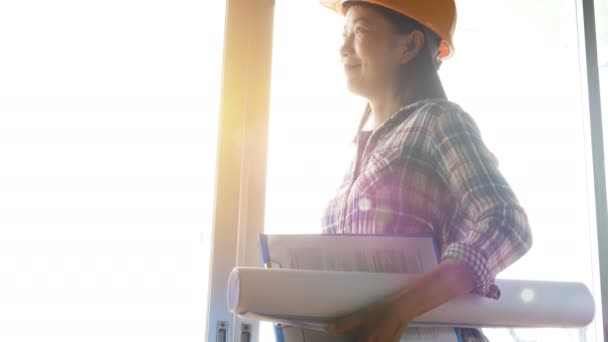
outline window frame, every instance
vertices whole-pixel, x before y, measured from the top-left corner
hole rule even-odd
[[[604,341],[608,341],[608,203],[606,193],[606,179],[604,145],[600,87],[595,8],[594,0],[577,0],[579,17],[579,44],[581,44],[581,53],[585,59],[581,65],[582,73],[586,78],[582,84],[587,87],[583,90],[583,99],[587,101],[587,106],[586,110],[589,114],[586,129],[590,140],[587,144],[587,151],[591,150],[591,161],[586,162],[592,166],[592,174],[588,176],[593,180],[593,188],[589,189],[590,195],[590,200],[594,200],[595,207],[594,212],[590,212],[590,216],[595,216],[597,235],[595,236],[597,243],[592,245],[595,268],[599,278],[596,282],[601,298],[596,298],[596,302],[601,305],[602,310],[596,310],[596,317],[601,317],[603,324]]]
[[[249,324],[250,341],[258,341],[258,323],[241,321],[229,311],[226,304],[228,277],[234,266],[260,266],[257,235],[263,232],[264,218],[265,188],[270,94],[270,74],[272,62],[272,35],[274,7],[274,0],[226,0],[224,49],[218,142],[215,203],[212,233],[211,258],[209,284],[207,335],[208,341],[221,341],[216,336],[220,322],[226,323],[226,341],[232,341],[241,335],[242,324]]]

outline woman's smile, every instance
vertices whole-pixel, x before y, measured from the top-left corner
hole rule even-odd
[[[361,64],[351,63],[343,63],[345,72],[347,73],[351,73],[357,70],[361,67]]]

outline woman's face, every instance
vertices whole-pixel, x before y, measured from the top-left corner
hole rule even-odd
[[[398,35],[390,22],[374,9],[355,5],[348,9],[344,29],[344,43],[340,49],[340,53],[346,76],[349,90],[368,99],[396,90],[399,78],[399,68],[402,61],[402,36]]]

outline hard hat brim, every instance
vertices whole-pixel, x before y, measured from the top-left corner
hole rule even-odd
[[[363,2],[383,7],[401,14],[418,22],[437,35],[441,40],[439,48],[439,59],[444,60],[450,58],[454,53],[454,48],[451,37],[436,31],[430,23],[426,22],[412,13],[404,13],[404,11],[395,6],[391,6],[390,2],[379,0],[320,0],[322,5],[338,13],[343,16],[346,14],[344,10],[344,4],[351,2]]]

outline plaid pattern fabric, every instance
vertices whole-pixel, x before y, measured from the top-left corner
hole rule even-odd
[[[335,196],[326,207],[322,222],[323,232],[331,234],[381,234],[432,233],[441,249],[443,259],[449,258],[468,264],[475,274],[475,293],[498,299],[499,290],[493,283],[496,275],[523,255],[531,247],[532,239],[526,215],[509,185],[499,171],[497,161],[482,141],[479,130],[473,119],[456,104],[441,100],[425,100],[402,108],[373,132],[362,132],[357,138],[357,155]]]

